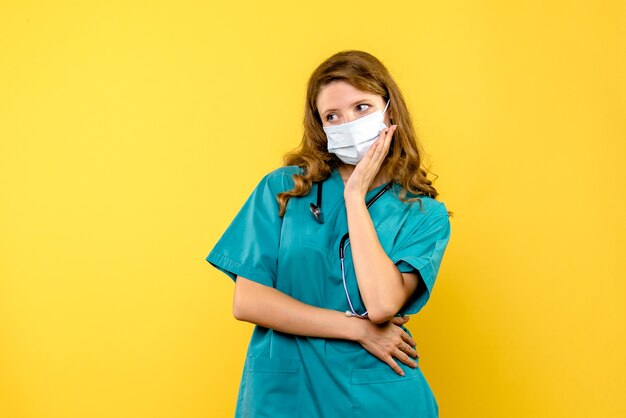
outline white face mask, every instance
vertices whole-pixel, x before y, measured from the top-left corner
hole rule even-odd
[[[341,125],[322,127],[327,137],[327,147],[329,152],[336,154],[341,161],[347,164],[355,165],[364,157],[368,150],[378,137],[381,131],[388,127],[384,122],[384,114],[390,102],[388,101],[383,111],[379,110],[355,120]]]

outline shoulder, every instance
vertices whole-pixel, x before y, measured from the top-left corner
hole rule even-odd
[[[296,174],[302,174],[302,168],[298,166],[282,166],[271,171],[264,176],[261,181],[261,184],[271,189],[274,193],[278,193],[290,190],[294,188],[293,175]]]
[[[289,166],[285,166],[279,167],[268,173],[265,177],[271,178],[280,177],[289,177],[291,178],[293,174],[302,174],[302,168],[298,166],[291,165]]]
[[[435,200],[434,198],[425,196],[421,196],[422,203],[425,213],[430,218],[449,217],[446,205],[441,201]]]
[[[449,216],[445,203],[429,196],[423,195],[419,195],[407,192],[406,197],[413,199],[420,199],[415,201],[401,202],[401,203],[411,215],[413,217],[417,217],[422,219],[426,218],[430,218],[430,219]],[[400,191],[400,186],[396,184],[398,192]]]
[[[401,212],[403,217],[402,228],[409,232],[406,233],[412,234],[416,231],[421,231],[420,235],[428,235],[428,231],[437,231],[450,229],[450,221],[448,211],[445,203],[428,196],[422,195],[407,194],[407,198],[419,198],[420,201],[400,202],[404,209]]]

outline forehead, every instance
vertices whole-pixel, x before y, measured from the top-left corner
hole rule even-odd
[[[354,102],[363,99],[375,99],[379,97],[378,95],[365,91],[360,90],[348,83],[342,80],[335,80],[321,88],[316,101],[317,109],[320,114],[331,108],[339,108],[348,107],[354,104]]]

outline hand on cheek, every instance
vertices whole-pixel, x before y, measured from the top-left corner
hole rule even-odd
[[[355,197],[364,199],[374,179],[377,175],[379,171],[383,161],[389,150],[393,134],[398,126],[393,124],[390,128],[383,130],[376,141],[370,148],[361,161],[357,164],[346,185],[344,193],[344,197]]]

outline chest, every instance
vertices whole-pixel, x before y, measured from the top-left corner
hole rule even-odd
[[[282,255],[287,258],[294,255],[301,257],[316,257],[320,260],[334,261],[338,257],[340,241],[345,234],[349,232],[348,223],[348,218],[342,189],[333,183],[325,182],[323,189],[323,194],[321,210],[323,215],[324,222],[320,223],[313,214],[310,207],[311,203],[317,204],[317,188],[315,184],[307,196],[293,198],[289,200],[283,222],[281,233],[281,245]],[[368,211],[380,243],[384,250],[389,254],[393,250],[393,246],[400,229],[405,222],[407,213],[404,206],[392,190],[383,193],[369,206]],[[376,197],[376,191],[368,193],[367,201]]]

